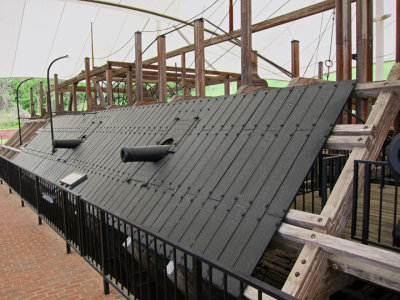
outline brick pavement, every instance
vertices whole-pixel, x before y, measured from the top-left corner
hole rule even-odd
[[[103,291],[102,277],[71,248],[71,254],[66,254],[65,243],[52,229],[44,223],[39,227],[37,216],[28,206],[21,207],[20,199],[17,195],[8,193],[8,186],[3,183],[0,187],[0,299],[124,299],[110,284],[110,295],[104,296]]]

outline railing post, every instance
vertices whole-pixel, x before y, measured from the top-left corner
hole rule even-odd
[[[202,298],[202,264],[201,260],[197,259],[198,258],[193,257],[193,299],[196,300],[201,300]]]
[[[79,237],[80,247],[80,255],[83,256],[81,257],[86,256],[86,248],[85,243],[86,245],[85,236],[85,210],[85,204],[78,196],[77,200],[78,212],[79,219],[78,217],[78,224],[80,239]]]
[[[71,252],[71,248],[69,243],[70,239],[69,230],[69,225],[67,213],[68,201],[68,195],[66,191],[62,191],[63,210],[63,216],[64,234],[66,242],[66,250],[67,254],[70,254]]]
[[[24,207],[24,202],[22,198],[22,189],[21,174],[21,168],[18,168],[18,173],[19,189],[19,193],[21,200],[21,207]]]
[[[362,235],[362,243],[364,244],[368,244],[369,230],[370,206],[370,185],[371,167],[370,163],[366,163],[365,168],[364,175],[365,173],[364,182],[364,193],[363,210],[363,214]]]
[[[101,260],[102,270],[103,282],[104,294],[107,295],[109,294],[109,282],[104,278],[108,275],[109,271],[107,267],[108,266],[107,261],[107,246],[105,242],[106,240],[106,233],[107,229],[105,221],[105,212],[101,210],[99,215],[100,221],[100,234],[101,254]],[[133,244],[133,240],[132,238],[132,242]]]
[[[42,224],[42,220],[40,216],[39,202],[40,194],[39,178],[36,175],[35,177],[35,184],[36,200],[36,206],[38,217],[38,225],[40,225]]]
[[[321,162],[321,193],[322,193],[321,197],[322,199],[321,208],[322,210],[325,205],[327,200],[327,169],[326,171],[327,166],[327,162],[326,158],[322,158]]]

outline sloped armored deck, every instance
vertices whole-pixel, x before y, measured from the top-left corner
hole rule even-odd
[[[52,154],[49,125],[13,160],[16,164],[52,182],[57,183],[72,172],[85,173],[89,178],[72,189],[81,197],[111,212],[159,234],[172,242],[195,250],[202,255],[247,274],[251,274],[290,206],[297,191],[332,129],[338,116],[355,85],[353,81],[272,90],[217,98],[206,98],[183,102],[124,108],[81,115],[57,117],[54,121],[55,139],[84,139],[76,149],[59,149]],[[159,162],[135,162],[123,163],[120,158],[120,148],[161,144],[169,139],[174,139],[169,154]]]

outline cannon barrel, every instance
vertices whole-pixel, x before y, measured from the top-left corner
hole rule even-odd
[[[155,162],[160,160],[166,156],[169,153],[170,145],[155,145],[151,146],[143,146],[131,148],[121,148],[121,160],[124,162]]]
[[[56,148],[63,148],[74,149],[79,146],[82,142],[82,140],[80,139],[71,139],[67,140],[53,140],[53,147]]]

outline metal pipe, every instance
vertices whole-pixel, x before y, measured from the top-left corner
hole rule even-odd
[[[59,57],[53,60],[50,64],[47,70],[47,88],[48,86],[47,93],[49,107],[48,110],[49,114],[51,131],[52,150],[53,154],[54,152],[54,147],[53,143],[54,139],[54,132],[52,116],[51,100],[50,87],[50,82],[49,75],[51,66],[58,60],[65,58],[68,58],[68,55],[64,55],[66,56]]]
[[[121,148],[121,160],[124,162],[135,162],[133,161],[142,162],[157,162],[163,158],[169,153],[170,145],[156,145],[152,146],[144,146],[132,148]]]
[[[27,81],[32,79],[34,78],[28,78],[19,83],[19,85],[17,87],[16,91],[17,109],[18,120],[19,136],[19,143],[21,147],[22,145],[22,139],[21,132],[20,119],[19,102],[19,89],[22,84]]]

